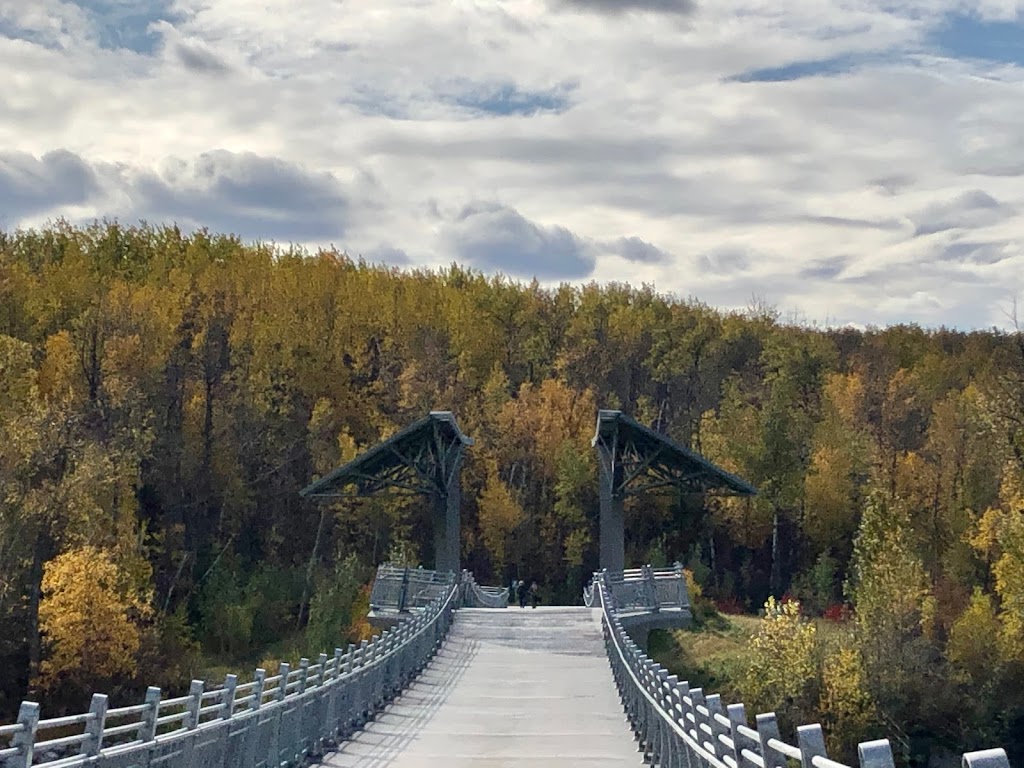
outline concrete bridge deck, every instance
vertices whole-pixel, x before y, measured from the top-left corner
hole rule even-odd
[[[614,685],[602,639],[599,610],[566,607],[512,608],[504,610],[460,609],[444,645],[421,676],[371,724],[322,761],[332,768],[401,768],[483,766],[514,768],[552,765],[588,767],[639,766],[643,764]]]

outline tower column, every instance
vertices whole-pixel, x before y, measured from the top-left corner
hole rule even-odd
[[[463,455],[463,450],[461,445],[453,449],[441,471],[440,484],[445,490],[434,495],[434,536],[435,570],[459,573],[461,561],[460,518],[461,496],[461,485],[460,472]]]
[[[616,462],[613,450],[600,442],[597,446],[599,454],[599,494],[600,506],[599,529],[599,567],[611,571],[624,571],[625,554],[624,549],[624,497],[621,490],[623,475],[621,466]]]

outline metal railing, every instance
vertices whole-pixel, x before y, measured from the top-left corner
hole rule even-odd
[[[757,714],[753,728],[748,721],[743,703],[724,705],[718,694],[705,694],[701,688],[692,688],[649,658],[625,632],[613,592],[617,583],[617,574],[598,573],[588,589],[589,605],[601,609],[604,639],[614,678],[629,721],[643,752],[646,763],[671,768],[787,768],[789,760],[797,761],[801,768],[851,768],[827,757],[823,731],[819,724],[798,726],[796,746],[782,741],[776,715],[772,713]],[[861,768],[894,768],[894,759],[888,740],[882,739],[858,744],[858,759]],[[966,753],[962,757],[962,768],[1010,768],[1004,749],[992,749]],[[624,581],[638,581],[637,574],[629,574]]]
[[[399,567],[388,564],[380,565],[371,590],[370,605],[372,610],[396,611],[401,612],[422,608],[430,604],[438,597],[444,594],[457,582],[456,574],[418,568]]]
[[[160,688],[148,688],[143,704],[109,709],[107,695],[95,694],[88,713],[41,720],[38,703],[23,702],[16,724],[0,725],[0,768],[73,767],[131,768],[158,765],[162,768],[277,768],[298,763],[345,738],[366,723],[409,684],[435,654],[450,626],[461,595],[453,575],[434,596],[406,621],[368,641],[335,650],[332,658],[322,653],[315,664],[303,658],[296,669],[283,662],[275,676],[257,668],[253,681],[240,685],[236,675],[229,674],[221,685],[207,686],[203,681],[193,680],[188,695],[163,700]]]
[[[610,591],[611,606],[616,613],[627,613],[640,611],[657,612],[664,608],[690,608],[690,604],[686,581],[681,564],[677,563],[673,566],[665,568],[653,568],[649,565],[619,572],[604,571],[604,577]],[[587,606],[595,607],[592,583],[584,590],[584,601]]]
[[[508,607],[510,593],[508,587],[492,587],[479,585],[470,571],[463,570],[462,575],[462,606],[467,607],[502,609]]]

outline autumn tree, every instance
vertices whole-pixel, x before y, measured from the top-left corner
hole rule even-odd
[[[42,690],[66,696],[69,702],[87,693],[98,681],[117,682],[131,677],[136,669],[136,656],[140,642],[139,623],[151,613],[147,594],[139,590],[131,578],[120,570],[109,553],[88,545],[62,553],[45,565],[43,580],[43,598],[40,608],[40,628],[46,642],[46,656],[41,666],[39,683]]]

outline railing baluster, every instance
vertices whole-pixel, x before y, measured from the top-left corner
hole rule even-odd
[[[32,765],[33,757],[33,751],[37,729],[40,717],[40,706],[34,702],[21,702],[17,722],[21,729],[11,737],[11,746],[19,751],[13,756],[8,758],[7,768],[28,768]]]
[[[326,653],[320,653],[318,659],[318,666],[316,687],[320,688],[323,687],[326,677],[326,670],[328,657]]]
[[[801,768],[815,768],[813,764],[813,758],[817,756],[828,758],[823,733],[820,724],[809,724],[797,727],[797,745],[801,754]]]
[[[858,759],[860,768],[895,768],[895,763],[891,747],[887,739],[882,739],[861,743],[858,747]],[[987,768],[1009,768],[1008,764],[997,766],[990,766]],[[976,766],[972,764],[969,768],[983,768],[983,766]],[[963,755],[966,761],[967,755]]]
[[[93,694],[89,711],[90,719],[86,721],[85,730],[86,740],[82,742],[79,754],[92,757],[97,755],[101,747],[108,703],[108,697],[104,694]]]
[[[780,732],[776,717],[774,712],[756,714],[756,727],[761,749],[761,755],[766,768],[787,768],[786,756],[768,744],[770,739],[781,740]]]
[[[233,674],[226,674],[221,703],[221,719],[230,719],[234,713],[235,701],[235,694],[237,686],[237,675]]]
[[[161,689],[158,687],[148,687],[146,693],[144,701],[145,708],[141,716],[141,720],[137,736],[138,740],[144,743],[154,741],[156,737],[157,727],[157,722],[161,697]]]
[[[254,686],[251,698],[251,702],[250,706],[252,710],[257,710],[261,708],[265,685],[266,673],[265,669],[261,668],[257,668],[254,673]]]
[[[721,698],[719,694],[714,694],[706,696],[705,705],[709,712],[708,718],[708,722],[712,732],[710,738],[715,751],[715,755],[720,758],[729,753],[729,749],[722,741],[720,737],[728,735],[729,731],[728,727],[722,724],[718,716],[724,717],[725,715],[723,706],[721,702]]]
[[[755,754],[759,754],[759,745],[755,739],[742,732],[741,727],[748,727],[744,704],[740,703],[726,706],[726,713],[730,723],[730,733],[733,744],[733,755],[738,768],[743,768],[743,751],[747,750]]]
[[[193,680],[190,686],[186,708],[187,716],[183,722],[184,727],[189,730],[193,730],[197,728],[199,724],[201,703],[205,685],[203,681],[199,680]]]
[[[1007,756],[1003,749],[998,748],[965,753],[962,757],[962,768],[1009,768],[1009,764]]]

